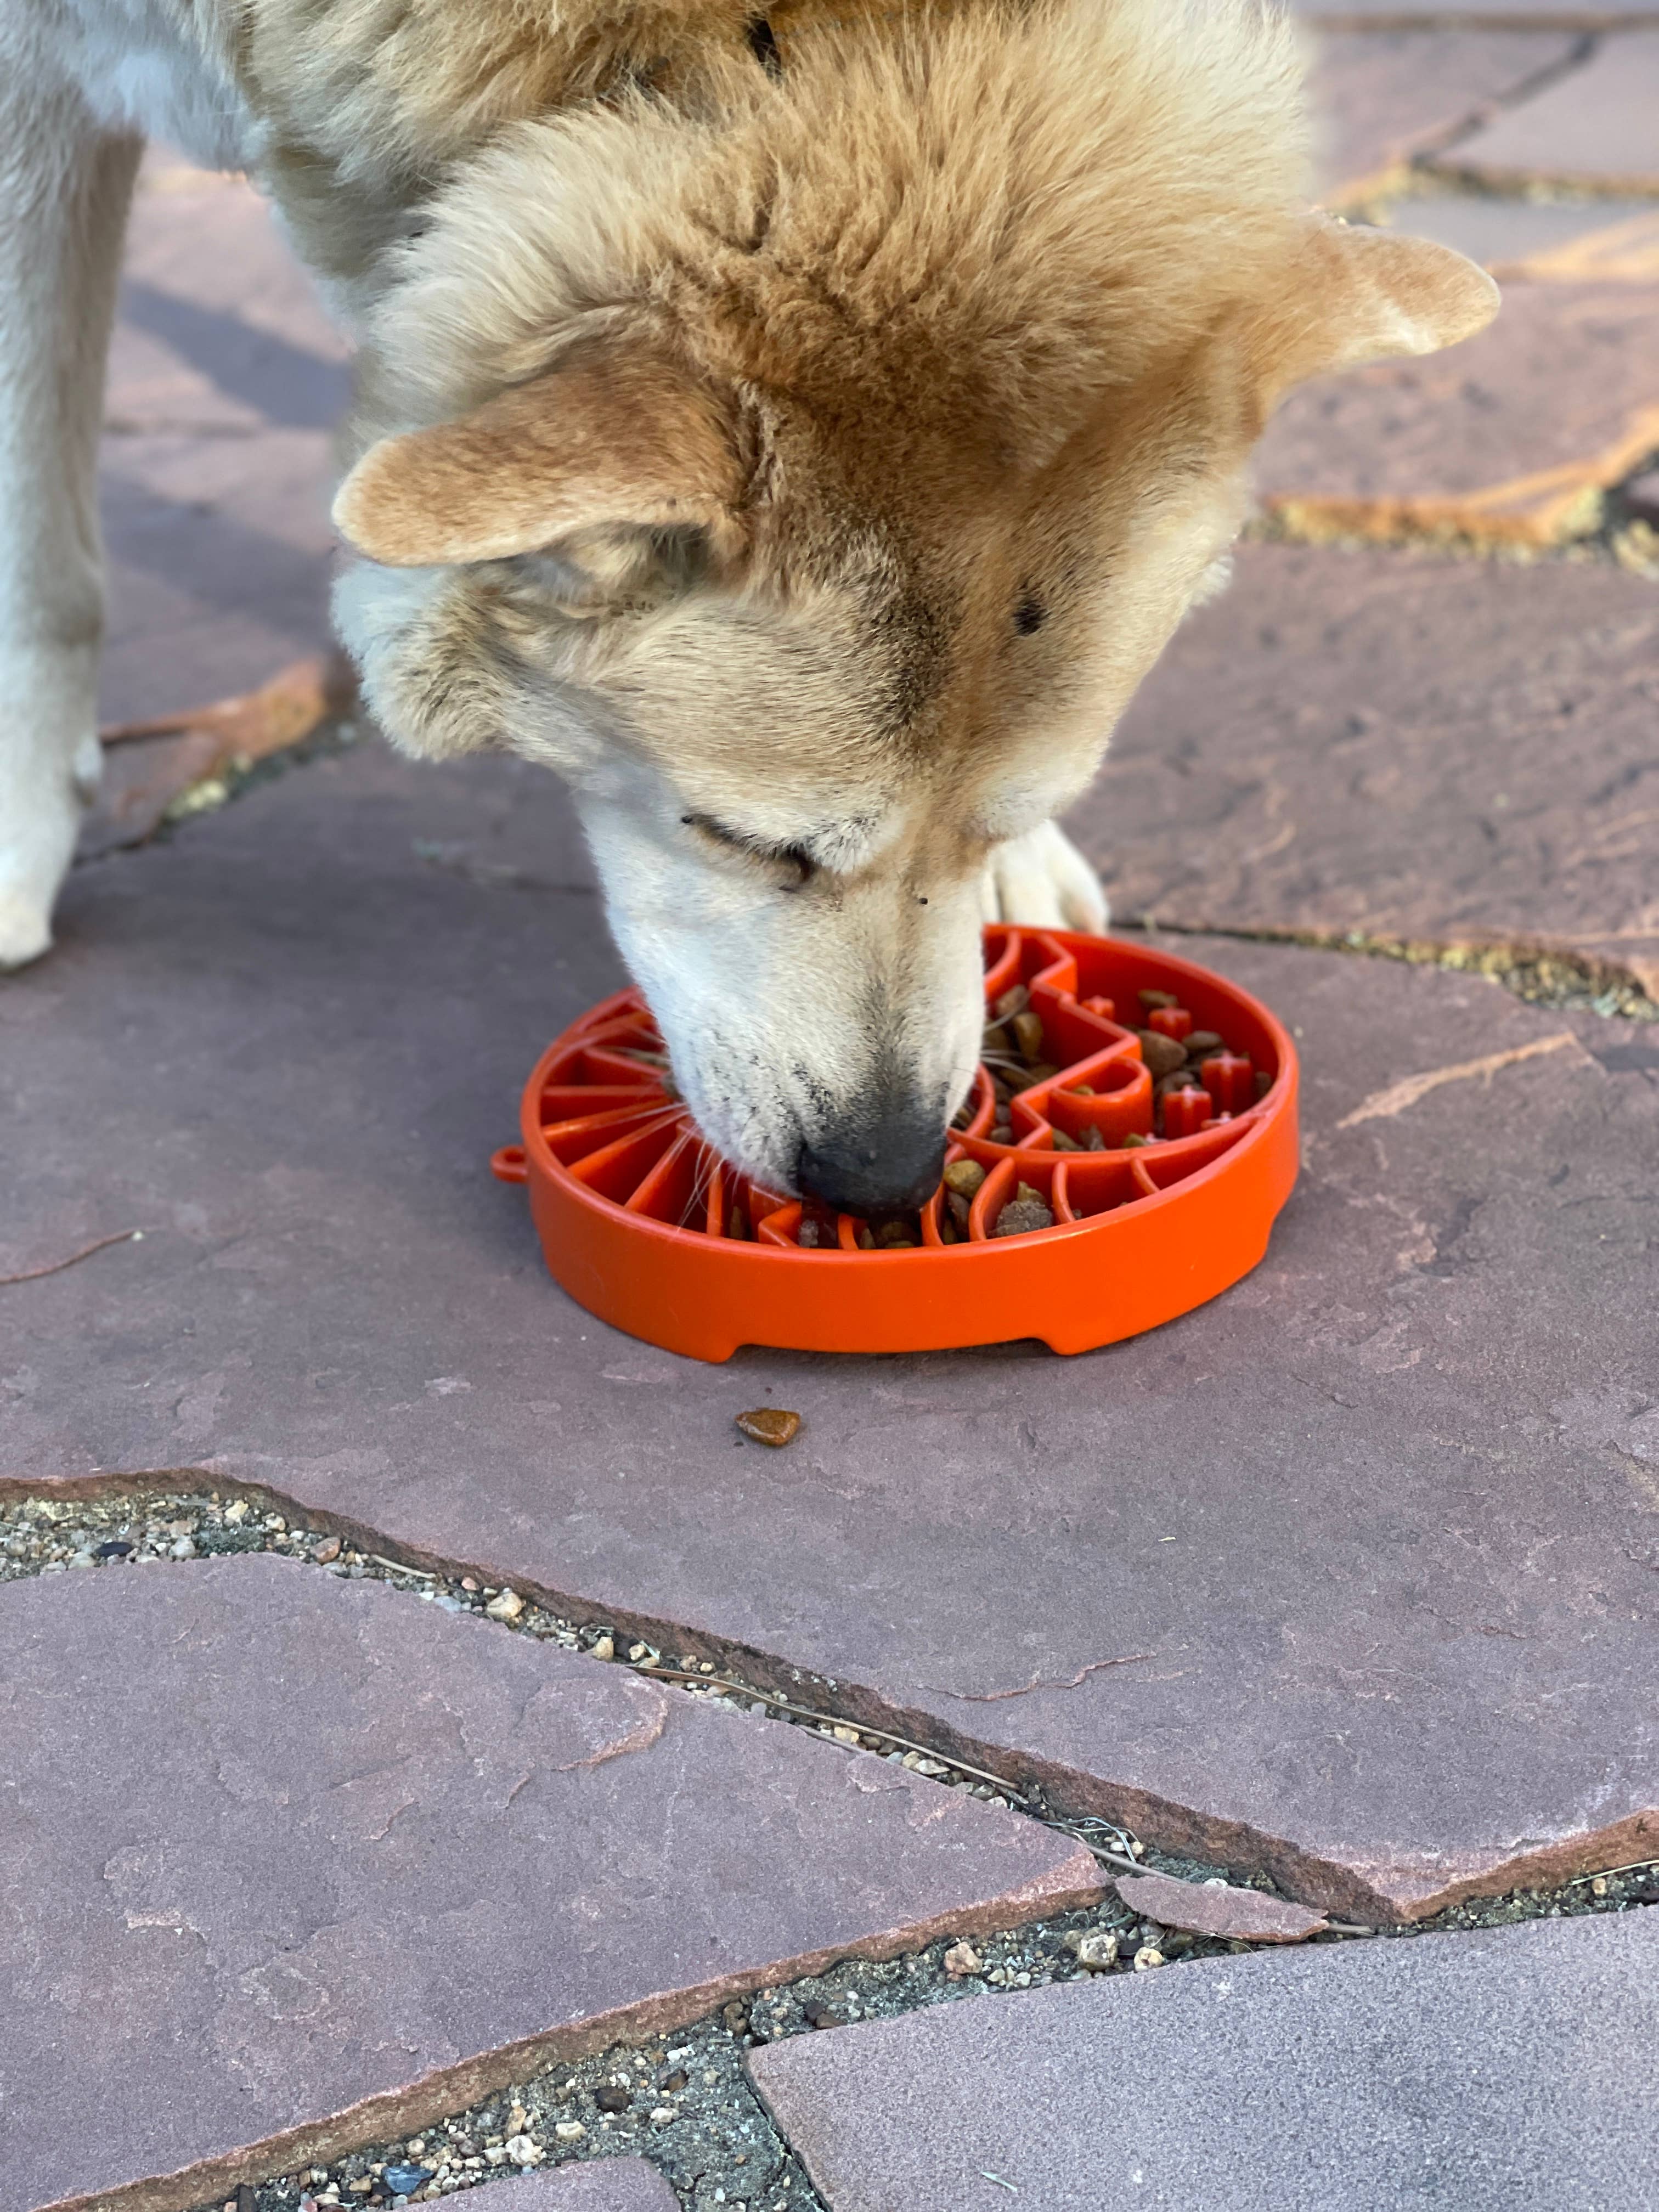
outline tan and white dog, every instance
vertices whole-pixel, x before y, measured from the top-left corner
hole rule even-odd
[[[38,956],[99,758],[93,708],[101,602],[94,471],[104,355],[127,197],[143,133],[260,179],[362,352],[336,521],[356,556],[338,585],[336,615],[379,720],[398,745],[429,757],[505,745],[567,778],[592,846],[618,943],[659,1017],[684,1094],[716,1144],[757,1176],[852,1206],[897,1206],[930,1186],[976,1052],[981,918],[1100,924],[1098,886],[1051,820],[1089,781],[1117,716],[1188,605],[1218,577],[1243,511],[1246,456],[1279,395],[1311,373],[1457,341],[1494,312],[1490,280],[1446,248],[1322,219],[1306,208],[1297,52],[1287,27],[1254,0],[784,0],[763,19],[757,0],[0,0],[0,964]]]

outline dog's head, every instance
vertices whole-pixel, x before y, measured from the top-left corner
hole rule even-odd
[[[368,362],[358,459],[335,511],[362,561],[342,581],[337,611],[377,713],[395,739],[427,755],[506,744],[568,777],[597,859],[616,936],[659,1018],[682,1090],[709,1137],[763,1182],[873,1208],[926,1192],[977,1053],[981,885],[991,847],[1050,818],[1088,782],[1117,715],[1237,532],[1247,453],[1279,392],[1318,370],[1452,343],[1489,319],[1491,283],[1448,250],[1303,213],[1294,69],[1282,35],[1245,4],[1188,15],[1166,0],[958,19],[904,35],[828,32],[790,48],[782,77],[716,70],[694,100],[630,103],[512,132],[450,190],[386,298]]]

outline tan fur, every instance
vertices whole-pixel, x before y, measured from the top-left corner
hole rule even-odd
[[[1452,342],[1492,312],[1491,282],[1445,249],[1337,228],[1307,211],[1297,51],[1284,21],[1249,0],[957,0],[866,7],[784,0],[773,19],[781,70],[751,42],[749,0],[145,0],[195,30],[246,106],[252,151],[305,252],[367,333],[337,520],[363,557],[343,574],[336,610],[380,720],[398,744],[434,757],[505,744],[566,775],[588,829],[619,943],[653,1001],[688,1101],[726,1152],[775,1184],[870,1173],[885,1197],[932,1171],[977,1038],[977,929],[988,884],[1015,918],[1099,923],[1099,894],[1050,821],[1088,781],[1116,718],[1188,605],[1208,587],[1244,514],[1247,452],[1281,392],[1320,368]]]

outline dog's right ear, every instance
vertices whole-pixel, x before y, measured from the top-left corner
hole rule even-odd
[[[1486,273],[1455,250],[1429,240],[1316,214],[1308,220],[1280,297],[1253,319],[1247,336],[1265,411],[1269,411],[1292,386],[1316,375],[1402,356],[1431,354],[1476,334],[1491,322],[1499,306],[1498,288]]]
[[[334,524],[352,547],[387,567],[426,567],[489,562],[537,552],[549,555],[571,612],[596,613],[635,586],[661,547],[698,534],[718,556],[731,556],[741,544],[741,469],[732,431],[713,396],[673,365],[638,356],[581,360],[511,388],[464,417],[380,441],[362,456],[341,485],[332,508]]]

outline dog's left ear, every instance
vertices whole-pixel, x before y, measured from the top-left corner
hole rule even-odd
[[[1263,403],[1269,410],[1291,386],[1312,376],[1401,356],[1431,354],[1474,335],[1489,324],[1499,308],[1499,289],[1489,276],[1456,251],[1428,240],[1317,215],[1310,218],[1281,296],[1254,319],[1247,338],[1261,383]]]
[[[574,599],[599,603],[648,558],[653,543],[701,532],[721,552],[732,552],[740,538],[741,469],[731,428],[713,396],[675,365],[641,356],[605,356],[559,367],[486,403],[465,417],[380,441],[363,455],[340,486],[332,510],[335,525],[351,546],[386,566],[417,567],[473,563],[544,551],[568,573]]]

